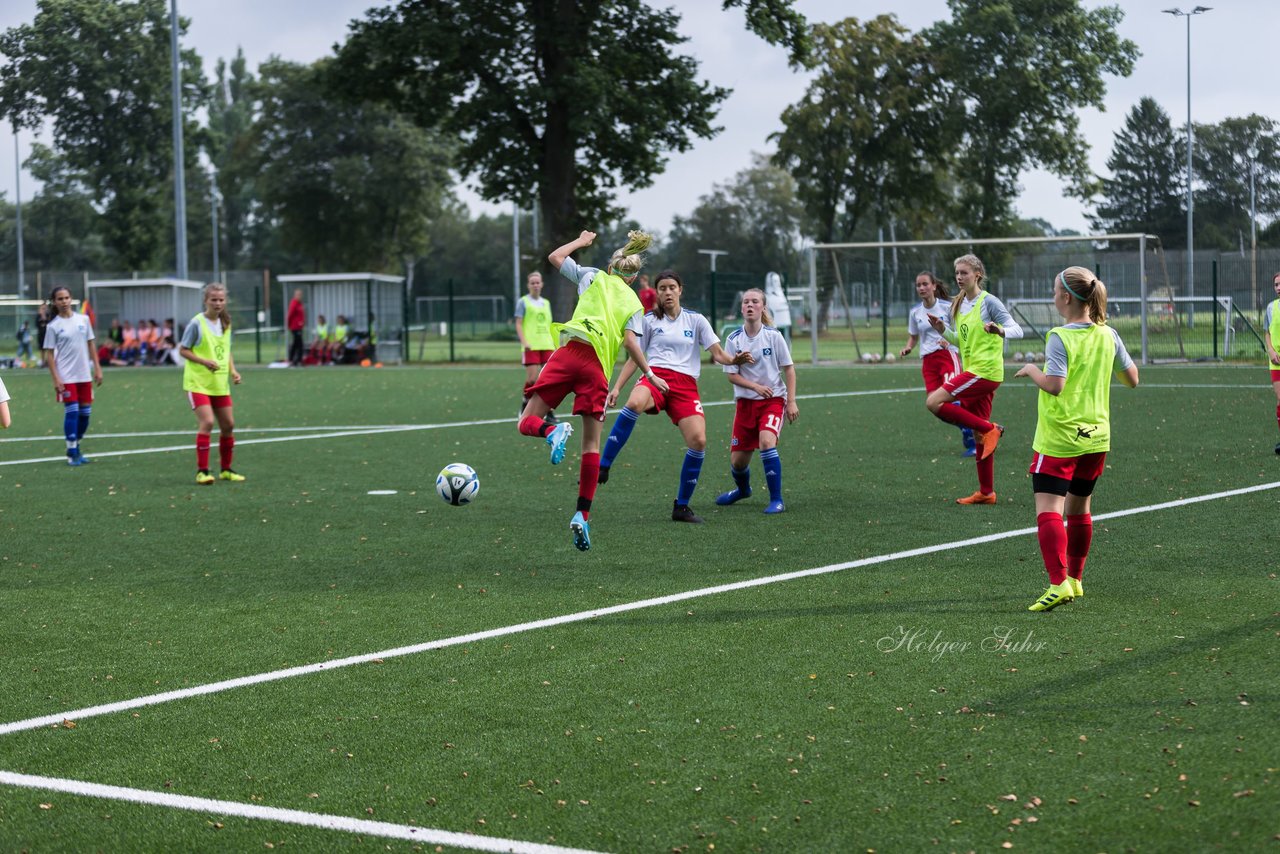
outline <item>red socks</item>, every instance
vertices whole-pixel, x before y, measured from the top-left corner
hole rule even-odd
[[[231,469],[235,439],[233,435],[220,435],[219,442],[219,448],[220,468],[223,470]]]
[[[1066,554],[1068,537],[1063,525],[1062,514],[1051,512],[1044,512],[1037,515],[1037,535],[1044,564],[1049,576],[1050,584],[1059,585],[1066,579]]]
[[[582,510],[584,518],[588,518],[590,503],[593,499],[597,488],[601,457],[600,452],[582,453],[580,469],[579,488],[579,509],[585,503],[586,509]]]
[[[209,434],[204,434],[198,433],[196,439],[197,467],[199,471],[207,471],[209,467],[209,462],[211,442],[211,438]]]
[[[1087,514],[1066,516],[1066,564],[1067,572],[1072,578],[1081,579],[1085,564],[1091,544],[1093,530],[1091,515]]]
[[[520,433],[524,435],[540,437],[545,438],[554,427],[541,418],[531,415],[520,420],[518,427]]]
[[[994,493],[994,454],[985,459],[977,460],[976,466],[979,484],[979,490],[983,495],[988,495]]]
[[[965,409],[961,405],[949,404],[942,406],[937,414],[938,418],[952,424],[969,428],[978,433],[985,433],[994,428],[993,423],[983,419]]]

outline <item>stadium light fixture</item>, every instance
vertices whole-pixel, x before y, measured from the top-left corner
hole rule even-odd
[[[1193,137],[1191,103],[1191,32],[1190,22],[1193,16],[1209,11],[1213,8],[1198,5],[1186,12],[1177,7],[1163,10],[1164,13],[1186,18],[1187,68],[1187,151],[1186,160],[1187,174],[1186,178],[1187,210],[1187,246],[1186,250],[1187,264],[1187,296],[1194,296],[1194,272],[1193,223],[1194,219],[1192,182],[1193,178]],[[1189,325],[1194,326],[1194,309],[1189,318]]]

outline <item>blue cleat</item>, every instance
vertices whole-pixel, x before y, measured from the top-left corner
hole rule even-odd
[[[961,428],[962,438],[964,450],[962,452],[961,456],[967,458],[976,456],[977,452],[976,439],[972,428]]]
[[[779,514],[785,512],[785,506],[783,502],[779,500],[780,501],[771,501],[766,507],[763,512],[770,515]]]
[[[570,524],[570,529],[573,534],[575,548],[581,551],[589,551],[590,545],[589,524],[580,511],[574,514]]]
[[[78,449],[73,451],[68,452],[67,464],[70,466],[79,466],[91,463],[90,459],[83,456],[83,455]]]
[[[564,421],[556,425],[546,438],[547,444],[551,446],[550,461],[553,466],[561,463],[565,456],[567,442],[573,431],[572,426]]]
[[[715,500],[715,503],[720,506],[726,506],[731,505],[752,495],[752,490],[749,488],[743,491],[736,488],[728,492],[720,494]]]

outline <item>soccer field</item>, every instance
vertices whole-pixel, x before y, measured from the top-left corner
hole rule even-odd
[[[517,367],[248,370],[236,396],[238,483],[194,484],[194,424],[175,370],[114,369],[98,391],[82,469],[63,464],[60,414],[44,371],[5,372],[15,426],[0,437],[0,850],[598,851],[1261,850],[1280,836],[1280,586],[1280,546],[1270,530],[1280,505],[1275,399],[1262,367],[1145,367],[1138,390],[1112,389],[1115,442],[1094,500],[1095,535],[1082,599],[1040,615],[1025,610],[1045,586],[1028,474],[1037,398],[1029,381],[1008,379],[995,399],[994,418],[1008,428],[996,457],[997,506],[955,506],[977,482],[955,431],[926,413],[917,362],[889,366],[799,366],[800,419],[780,437],[787,513],[767,518],[759,459],[752,460],[756,497],[723,509],[712,498],[728,487],[729,385],[712,366],[702,376],[710,445],[693,505],[706,525],[669,521],[684,446],[666,416],[643,418],[592,508],[592,550],[578,553],[567,528],[576,498],[577,436],[563,465],[550,467],[545,445],[515,432],[522,371]],[[448,507],[433,491],[436,472],[456,460],[478,470],[482,488],[471,507]]]

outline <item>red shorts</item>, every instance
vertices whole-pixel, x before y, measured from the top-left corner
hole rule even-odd
[[[202,393],[189,391],[188,396],[193,410],[200,406],[209,406],[215,409],[232,407],[232,400],[230,395],[209,395]]]
[[[593,417],[602,422],[605,418],[605,404],[609,390],[608,383],[594,349],[588,344],[579,340],[572,340],[554,351],[533,385],[528,388],[529,395],[537,394],[550,408],[557,408],[563,399],[571,392],[575,397],[573,414]]]
[[[64,391],[60,393],[55,392],[56,398],[59,403],[77,403],[81,405],[90,405],[93,400],[93,382],[81,382],[79,383],[64,383]]]
[[[548,363],[554,350],[522,350],[522,365],[526,366],[535,365],[544,365]]]
[[[761,400],[741,398],[737,399],[734,420],[732,430],[731,451],[752,451],[758,448],[758,436],[763,431],[771,432],[776,436],[780,434],[786,402],[781,396]]]
[[[950,349],[938,349],[922,357],[921,368],[926,392],[930,393],[942,386],[945,380],[961,371],[961,365],[958,352]]]
[[[963,371],[945,380],[941,386],[956,398],[964,409],[985,420],[989,420],[991,412],[994,394],[1001,383],[979,377],[967,371]]]
[[[1029,469],[1030,474],[1039,474],[1071,481],[1094,481],[1100,477],[1105,467],[1106,452],[1098,452],[1075,457],[1062,458],[1035,453]]]
[[[703,407],[701,403],[696,379],[686,374],[660,367],[654,367],[653,372],[668,384],[669,390],[665,393],[658,390],[646,377],[638,384],[650,390],[654,406],[648,410],[648,414],[656,414],[661,411],[666,411],[673,424],[677,424],[686,417],[694,416],[705,417]]]
[[[1280,382],[1280,370],[1273,367],[1270,371],[1270,375],[1272,383]]]

